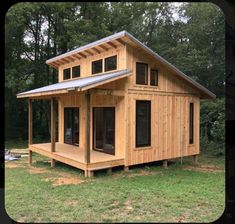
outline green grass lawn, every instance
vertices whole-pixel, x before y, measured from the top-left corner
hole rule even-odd
[[[96,172],[94,178],[85,178],[82,171],[65,165],[58,162],[55,168],[51,168],[47,158],[34,154],[33,158],[34,162],[32,168],[27,165],[27,158],[23,158],[19,161],[15,161],[7,162],[5,173],[5,207],[8,214],[12,219],[21,222],[132,222],[210,222],[220,217],[224,210],[225,192],[224,157],[212,157],[205,155],[199,157],[199,163],[196,167],[192,163],[192,158],[183,158],[183,165],[180,164],[180,160],[175,160],[169,165],[168,169],[163,169],[160,163],[150,164],[131,168],[128,172],[115,168],[111,176],[102,171]]]

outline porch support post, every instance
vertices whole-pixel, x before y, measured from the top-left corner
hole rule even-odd
[[[55,167],[55,159],[51,159],[51,168]]]
[[[86,136],[86,142],[84,151],[85,151],[84,153],[84,157],[85,163],[89,164],[90,162],[90,109],[91,111],[90,104],[90,94],[88,91],[85,95],[86,103],[86,131],[85,130]],[[89,174],[89,171],[88,172]]]
[[[28,140],[29,154],[28,161],[31,166],[32,164],[32,151],[30,150],[30,146],[32,143],[32,134],[33,130],[32,119],[32,99],[29,99],[28,102]]]
[[[32,152],[33,151],[29,150],[29,155],[28,159],[29,165],[32,165]]]
[[[32,119],[32,99],[29,99],[28,102],[28,144],[31,145],[32,143],[32,134],[33,130]]]
[[[50,129],[51,133],[51,152],[55,152],[55,97],[52,97],[51,100],[51,131]]]

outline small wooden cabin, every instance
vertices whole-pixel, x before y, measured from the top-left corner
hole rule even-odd
[[[207,89],[187,76],[156,53],[150,49],[125,30],[50,59],[45,62],[58,70],[58,83],[17,94],[17,98],[29,98],[29,162],[32,163],[32,151],[51,158],[51,165],[54,166],[56,160],[84,170],[86,176],[92,176],[94,170],[107,169],[117,166],[124,166],[126,170],[132,165],[188,156],[194,156],[199,155],[200,99],[214,99],[215,95]],[[39,144],[32,143],[32,102],[36,99],[49,99],[51,103],[51,142]],[[58,142],[55,142],[55,113],[55,101],[58,101]]]

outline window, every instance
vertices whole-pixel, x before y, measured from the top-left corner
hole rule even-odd
[[[72,67],[72,78],[80,77],[80,65],[78,66]]]
[[[102,59],[95,61],[92,62],[92,74],[101,73],[102,71]]]
[[[64,80],[69,79],[70,79],[70,68],[66,68],[68,69],[64,69],[63,72],[63,78]]]
[[[158,70],[151,69],[150,76],[150,85],[153,86],[157,86],[158,84]]]
[[[151,101],[136,100],[136,147],[150,146],[151,144]]]
[[[148,64],[140,63],[137,62],[136,65],[136,84],[140,84],[147,85],[148,83]]]
[[[194,142],[194,104],[192,103],[190,103],[189,114],[189,144],[193,144]]]
[[[113,56],[111,57],[105,58],[105,71],[107,71],[116,70],[117,68],[117,56]]]

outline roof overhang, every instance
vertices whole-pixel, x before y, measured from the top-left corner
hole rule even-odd
[[[56,68],[61,65],[85,58],[92,55],[106,51],[110,49],[114,49],[120,46],[120,45],[124,46],[127,44],[138,48],[142,50],[156,59],[161,63],[171,70],[176,76],[184,80],[193,87],[198,90],[200,94],[200,98],[205,99],[213,99],[217,96],[197,82],[192,79],[177,68],[148,47],[133,36],[129,33],[125,31],[122,31],[117,33],[99,40],[73,50],[68,52],[52,58],[46,61],[47,64],[52,66]]]
[[[111,49],[115,49],[121,46],[125,46],[125,42],[122,38],[126,36],[126,31],[122,31],[120,32],[93,42],[75,49],[66,53],[57,56],[47,60],[46,63],[51,66],[57,68],[61,65],[66,64],[72,62],[76,60],[80,60],[99,53],[97,54],[107,51]]]
[[[126,70],[122,70],[114,72],[104,73],[99,75],[95,75],[82,78],[79,78],[75,80],[71,80],[57,83],[28,91],[17,94],[17,98],[27,98],[42,97],[46,97],[44,96],[50,97],[56,95],[65,94],[70,92],[71,91],[75,91],[80,92],[84,91],[112,82],[126,77],[131,75],[132,74],[130,70],[128,69],[124,69]]]

